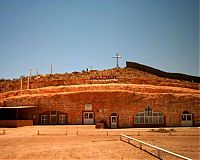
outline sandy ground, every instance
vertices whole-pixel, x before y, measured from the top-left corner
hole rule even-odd
[[[121,141],[119,135],[122,133],[143,141],[182,155],[194,159],[198,160],[200,151],[200,132],[200,128],[173,128],[174,130],[170,136],[170,132],[165,133],[155,132],[158,129],[139,129],[135,128],[125,129],[97,129],[93,126],[66,126],[31,126],[15,128],[0,128],[0,159],[141,159],[150,160],[157,159],[156,157],[148,153],[149,152],[156,154],[156,150],[144,146],[145,151],[138,148],[138,144],[134,142],[130,142],[134,145]],[[176,158],[163,153],[160,155],[165,159],[176,159]],[[3,130],[5,130],[5,134],[3,134]]]

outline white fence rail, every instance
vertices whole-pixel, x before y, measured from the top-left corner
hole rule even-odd
[[[140,149],[142,149],[142,145],[144,145],[148,146],[157,150],[157,157],[161,159],[161,155],[160,153],[161,151],[174,156],[185,160],[193,160],[190,158],[188,158],[178,154],[172,152],[156,146],[152,145],[142,141],[136,139],[123,134],[120,134],[120,140],[125,141],[123,138],[124,136],[128,141],[129,144],[131,140],[133,140],[139,143],[140,147]]]

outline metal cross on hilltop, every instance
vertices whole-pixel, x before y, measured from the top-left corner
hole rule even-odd
[[[117,62],[116,67],[119,68],[118,59],[121,58],[123,58],[118,54],[120,53],[116,53],[116,54],[117,55],[112,58],[116,58]]]

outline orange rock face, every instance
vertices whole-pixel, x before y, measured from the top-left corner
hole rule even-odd
[[[68,86],[48,87],[44,88],[19,91],[15,91],[3,93],[0,94],[0,101],[1,106],[38,106],[37,108],[27,109],[21,109],[19,112],[19,117],[27,119],[33,119],[34,124],[41,124],[42,122],[41,115],[47,115],[46,124],[51,124],[52,122],[51,112],[56,110],[56,124],[59,124],[59,115],[64,114],[66,118],[65,124],[84,124],[84,112],[93,113],[93,124],[103,122],[107,127],[111,127],[111,117],[112,113],[117,113],[117,127],[132,127],[145,126],[145,124],[135,124],[134,119],[134,115],[139,112],[143,112],[146,107],[150,107],[154,113],[161,112],[164,117],[164,122],[161,124],[148,123],[147,127],[152,126],[181,126],[181,116],[184,111],[188,111],[192,116],[192,126],[200,126],[199,116],[200,118],[200,92],[197,90],[186,88],[161,86],[134,84],[95,84],[91,85],[74,85]],[[92,105],[88,108],[86,108],[87,104]]]
[[[23,90],[20,90],[20,80],[9,82],[0,83],[1,88],[0,99],[0,119],[3,120],[17,119],[22,120],[33,120],[33,124],[91,124],[104,123],[105,127],[113,128],[124,127],[151,127],[174,126],[200,126],[200,97],[199,84],[190,82],[162,78],[137,70],[124,68],[126,69],[117,69],[102,71],[98,71],[60,75],[36,76],[31,78],[30,89],[24,89],[27,83],[23,83]],[[36,106],[33,108],[16,108],[19,106]]]
[[[29,88],[32,89],[41,88],[51,86],[59,86],[63,85],[66,86],[71,85],[92,84],[108,84],[112,83],[137,84],[149,84],[159,86],[172,86],[184,88],[199,89],[199,85],[200,84],[191,82],[165,78],[160,77],[141,71],[135,69],[125,68],[121,68],[117,69],[113,69],[100,71],[80,72],[77,72],[65,74],[61,74],[45,75],[32,76],[30,81]],[[16,90],[20,90],[21,88],[21,79],[16,79],[18,80],[10,80],[0,81],[0,93]],[[27,82],[28,82],[27,77],[23,77],[22,79],[22,87],[24,91],[28,87]]]

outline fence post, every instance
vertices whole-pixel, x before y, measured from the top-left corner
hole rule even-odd
[[[140,143],[140,149],[142,149],[142,143]]]
[[[107,137],[108,135],[108,130],[107,132]]]
[[[38,135],[40,135],[39,130],[38,131]]]
[[[66,130],[66,134],[67,136],[67,132]]]
[[[162,158],[160,156],[160,150],[159,149],[157,150],[158,158]]]
[[[170,129],[170,137],[172,135],[172,131]]]
[[[3,130],[3,135],[5,135],[5,130]]]

